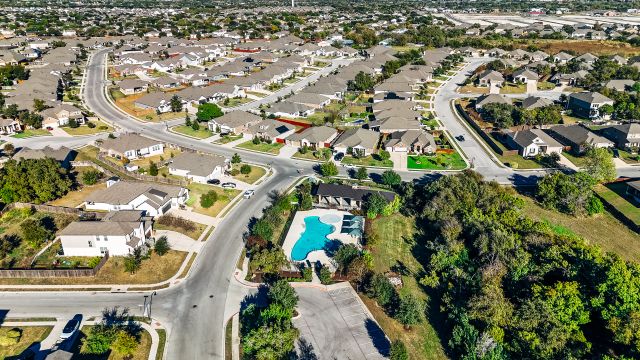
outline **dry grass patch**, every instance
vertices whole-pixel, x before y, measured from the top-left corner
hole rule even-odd
[[[238,180],[249,184],[253,184],[257,181],[266,173],[266,169],[262,167],[258,166],[250,165],[251,169],[250,173],[246,174],[237,173],[233,178]],[[233,167],[238,169],[239,172],[241,164],[234,164]]]
[[[71,208],[77,207],[82,204],[87,197],[91,194],[95,192],[106,188],[106,184],[102,183],[89,186],[83,186],[77,190],[71,191],[64,196],[48,203],[50,205],[56,206],[73,207]]]
[[[239,190],[231,189],[224,189],[220,187],[203,184],[192,183],[188,185],[189,192],[189,198],[186,203],[186,205],[192,207],[195,212],[214,217],[216,217],[240,192]],[[218,194],[218,199],[210,208],[203,208],[200,204],[200,196],[212,190]]]
[[[51,326],[21,326],[17,327],[9,326],[0,327],[0,336],[5,337],[10,330],[15,328],[20,329],[22,333],[18,342],[12,345],[4,346],[0,346],[0,358],[3,359],[13,356],[19,355],[34,343],[42,342],[50,333],[53,327]]]

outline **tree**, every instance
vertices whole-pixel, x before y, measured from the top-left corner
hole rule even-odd
[[[383,196],[378,193],[372,193],[366,198],[365,203],[366,214],[369,219],[375,219],[378,215],[382,214],[383,211],[388,202]]]
[[[538,182],[537,197],[540,202],[547,208],[553,208],[561,212],[572,214],[579,214],[584,212],[589,200],[593,195],[592,187],[595,183],[594,179],[584,172],[580,172],[570,175],[558,172],[547,175]]]
[[[68,124],[69,127],[72,128],[78,128],[80,126],[78,122],[74,119],[69,119]]]
[[[294,350],[294,344],[299,335],[298,330],[293,327],[283,327],[275,325],[265,325],[252,330],[242,338],[242,344],[243,354],[249,358],[260,359],[286,359],[289,354]]]
[[[159,172],[158,166],[157,166],[155,162],[150,161],[149,168],[149,174],[152,176],[157,176]]]
[[[214,204],[218,199],[218,194],[213,190],[211,190],[206,193],[201,195],[200,198],[200,204],[203,208],[207,209],[214,205]]]
[[[329,177],[338,175],[338,169],[335,163],[331,162],[332,161],[328,161],[323,163],[320,165],[321,174],[324,176]]]
[[[277,274],[283,266],[287,265],[288,261],[284,253],[281,248],[275,247],[271,249],[264,249],[252,255],[250,265],[252,272],[254,272],[259,270],[266,274]]]
[[[343,271],[345,271],[348,269],[349,265],[352,261],[360,256],[360,250],[353,244],[342,244],[338,249],[333,256],[333,260],[337,263],[339,268]]]
[[[237,164],[241,162],[242,160],[239,154],[235,152],[231,159],[231,161],[233,164]]]
[[[617,175],[615,165],[613,161],[613,157],[607,148],[599,148],[591,147],[586,150],[585,157],[585,171],[596,181],[600,183],[610,182],[616,179]]]
[[[36,112],[40,112],[48,108],[48,107],[44,101],[40,99],[33,99],[33,108]]]
[[[133,250],[133,252],[128,255],[124,258],[124,267],[125,271],[134,274],[141,267],[142,263],[142,250],[139,246]]]
[[[415,325],[421,322],[424,318],[425,306],[422,301],[411,294],[408,294],[401,297],[398,309],[395,318],[401,323],[408,329],[410,326]]]
[[[181,100],[178,96],[179,95],[173,95],[170,100],[170,108],[172,112],[181,112],[183,109],[182,101]]]
[[[390,353],[390,360],[409,360],[409,356],[406,347],[402,341],[398,340],[396,340],[391,344]]]
[[[218,105],[211,103],[206,103],[199,106],[196,115],[197,120],[202,122],[211,120],[218,117],[222,116],[223,114],[222,110],[220,109]]]
[[[6,143],[4,146],[3,150],[6,155],[11,156],[12,156],[15,150],[15,146],[14,145],[10,143]]]
[[[268,297],[271,303],[278,304],[282,306],[286,309],[294,309],[298,302],[298,297],[294,289],[289,284],[287,280],[282,279],[279,280],[269,287],[268,293]]]
[[[104,325],[98,324],[100,325],[93,326],[87,335],[87,337],[82,339],[83,347],[82,345],[81,352],[85,354],[102,354],[106,353],[110,349],[113,342],[115,338],[116,334],[112,327],[108,327]]]
[[[359,180],[363,180],[367,178],[368,177],[368,173],[366,167],[362,166],[358,168],[355,174],[355,178]]]
[[[103,174],[103,173],[97,170],[87,170],[89,171],[85,171],[82,175],[82,180],[83,184],[88,185],[94,185],[102,178]]]
[[[259,220],[252,226],[251,231],[253,235],[258,236],[263,239],[267,241],[271,241],[273,236],[273,228],[272,223],[267,220],[264,216],[263,218]]]
[[[171,247],[166,236],[164,235],[159,237],[156,241],[154,245],[154,251],[160,256],[165,255],[170,249],[171,251]]]
[[[190,127],[192,126],[192,123],[189,115],[188,112],[185,116],[185,126]]]
[[[356,74],[354,81],[350,82],[349,86],[351,90],[360,91],[367,91],[373,88],[375,84],[375,81],[372,76],[361,71]]]
[[[402,179],[399,174],[392,170],[387,170],[382,173],[381,179],[383,184],[393,188],[401,184],[402,180]]]
[[[124,330],[119,330],[111,346],[114,352],[124,357],[128,357],[132,356],[135,352],[138,346],[138,341],[135,336],[130,334]]]
[[[390,159],[391,155],[389,152],[389,151],[384,150],[380,150],[377,154],[381,161],[386,161]]]
[[[366,294],[370,297],[375,299],[378,304],[383,307],[387,305],[391,302],[395,295],[395,290],[393,286],[384,274],[377,273],[370,278],[365,290]]]
[[[49,217],[44,218],[36,219],[27,219],[22,222],[20,226],[22,237],[33,248],[38,248],[44,243],[51,239],[53,235],[53,229],[49,228],[45,223],[53,223],[53,220]]]
[[[38,204],[54,200],[66,194],[70,189],[73,183],[66,170],[62,168],[59,162],[52,158],[46,158],[42,159],[28,159],[17,161],[12,159],[4,164],[0,171],[0,200],[6,204],[18,201],[21,202],[32,202]]]
[[[328,266],[324,265],[320,268],[318,275],[319,279],[323,285],[327,285],[331,283],[331,278],[332,276],[331,271]]]
[[[192,130],[197,131],[201,130],[200,129],[200,125],[198,121],[193,121],[192,123],[191,121],[191,126]]]
[[[250,173],[252,169],[251,170],[251,166],[247,164],[243,164],[240,168],[240,173],[245,175]]]

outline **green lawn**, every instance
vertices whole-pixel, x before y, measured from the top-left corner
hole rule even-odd
[[[268,143],[262,142],[258,144],[254,144],[252,140],[248,141],[235,146],[238,148],[253,151],[262,152],[275,155],[279,154],[280,150],[285,144],[273,142],[274,143]]]
[[[91,135],[104,132],[112,132],[114,128],[107,124],[102,121],[97,121],[93,120],[95,121],[90,121],[96,126],[92,128],[86,125],[83,125],[76,128],[71,128],[67,126],[61,128],[70,135],[75,136]]]
[[[624,161],[625,163],[630,164],[638,164],[640,161],[640,154],[633,154],[629,152],[622,150],[617,150],[620,159]]]
[[[501,89],[500,90],[500,94],[520,94],[525,93],[526,89],[526,84],[519,84],[505,83]]]
[[[243,174],[239,173],[233,177],[238,180],[242,181],[249,184],[253,184],[257,181],[266,173],[266,169],[262,167],[258,166],[254,166],[250,165],[251,171],[249,174]],[[240,170],[241,164],[234,164],[233,167]]]
[[[373,265],[375,271],[381,273],[393,270],[402,274],[403,287],[399,290],[401,294],[411,293],[427,302],[429,298],[417,281],[422,275],[424,270],[422,266],[414,256],[414,247],[413,238],[416,231],[414,219],[396,214],[390,216],[378,218],[372,222],[372,230],[378,237],[378,241],[372,250],[374,260]],[[446,355],[434,325],[440,321],[436,318],[431,318],[427,321],[413,327],[408,331],[397,321],[390,317],[368,297],[362,296],[365,303],[387,335],[392,341],[399,339],[405,343],[409,354],[409,359],[447,359]],[[436,313],[438,309],[432,309],[431,313]]]
[[[393,167],[393,161],[389,160],[379,160],[370,155],[365,157],[357,158],[347,155],[342,159],[342,164],[358,166],[373,167]]]
[[[576,156],[571,153],[564,151],[563,150],[562,155],[565,157],[572,163],[576,166],[580,168],[584,167],[586,163],[586,159],[584,157],[580,156]]]
[[[41,136],[50,136],[52,135],[48,130],[44,129],[27,129],[23,131],[23,132],[12,135],[11,137],[19,139],[34,137]]]
[[[214,141],[213,143],[218,144],[226,144],[242,138],[244,136],[242,135],[224,135],[219,138],[219,139]]]
[[[219,102],[218,105],[223,107],[230,108],[254,101],[253,99],[247,98],[229,98],[227,103],[225,104],[226,100],[224,101]]]
[[[608,212],[594,216],[578,217],[561,213],[557,211],[545,209],[539,205],[532,199],[523,195],[522,197],[525,201],[525,205],[523,210],[525,214],[535,220],[547,222],[557,231],[572,232],[588,241],[589,243],[601,246],[604,250],[616,253],[626,260],[640,262],[640,236],[628,228]]]
[[[304,154],[299,151],[298,151],[291,157],[294,158],[303,159],[305,160],[323,162],[328,160],[321,156],[319,157],[315,156],[318,154],[315,151],[309,150]]]
[[[597,185],[594,189],[598,195],[608,203],[619,211],[632,222],[640,226],[640,209],[635,205],[640,205],[640,204],[634,204],[632,199],[626,195],[627,184],[624,182],[617,182],[605,185]]]
[[[0,336],[6,336],[7,332],[15,328],[21,330],[21,336],[18,342],[12,345],[0,346],[0,358],[3,359],[19,355],[33,344],[42,342],[50,333],[53,327],[53,326],[4,326],[0,328]]]
[[[188,185],[189,192],[189,198],[186,203],[186,205],[192,207],[195,212],[214,217],[216,217],[227,204],[241,192],[239,190],[231,189],[224,189],[220,187],[196,183],[192,183]],[[218,200],[209,208],[203,208],[200,204],[200,196],[212,190],[218,194]]]
[[[497,155],[498,159],[505,165],[515,169],[539,169],[543,167],[540,164],[534,160],[525,158],[517,154],[513,155]]]
[[[555,88],[557,86],[554,84],[549,82],[543,81],[545,82],[538,82],[537,86],[538,90],[543,91],[547,90],[551,90]]]
[[[466,168],[467,164],[458,152],[451,154],[439,154],[432,156],[421,155],[417,156],[413,155],[409,155],[407,159],[408,163],[407,165],[408,169],[427,170],[458,170]]]
[[[171,128],[173,131],[183,135],[200,139],[204,139],[212,136],[213,134],[206,126],[202,125],[200,126],[199,130],[193,130],[193,128],[189,126],[183,125],[179,125]]]
[[[86,338],[86,337],[93,325],[84,325],[80,330],[70,351],[73,353],[73,359],[84,360],[115,360],[126,359],[113,352],[108,350],[106,353],[97,355],[82,353],[82,339]],[[132,356],[125,358],[129,360],[148,360],[152,342],[151,336],[144,328],[140,332],[140,337],[138,346]]]

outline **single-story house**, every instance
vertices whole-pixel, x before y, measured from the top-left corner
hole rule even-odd
[[[478,97],[475,103],[475,109],[478,110],[482,109],[486,105],[495,103],[512,105],[512,99],[504,95],[494,94],[481,95],[483,96]]]
[[[522,109],[529,110],[554,105],[554,101],[550,99],[546,98],[533,96],[529,96],[522,101],[521,105]]]
[[[421,130],[407,130],[405,131],[392,132],[385,144],[385,149],[390,152],[405,152],[431,154],[437,150],[437,145],[432,134]]]
[[[334,150],[346,154],[350,152],[359,156],[367,156],[374,153],[379,140],[379,133],[377,132],[361,128],[349,129],[343,132],[335,141],[333,145]]]
[[[52,158],[60,163],[61,167],[68,169],[71,167],[71,162],[75,159],[77,152],[64,146],[55,149],[49,146],[47,146],[41,149],[34,149],[23,147],[17,150],[13,155],[13,159],[19,160]]]
[[[394,192],[378,190],[357,187],[353,187],[348,185],[328,184],[320,183],[312,189],[312,194],[314,198],[314,206],[328,208],[351,209],[361,209],[368,197],[374,194],[379,194],[388,201],[393,201],[396,195]]]
[[[18,120],[1,117],[0,118],[0,135],[10,135],[14,134],[23,130],[23,128],[21,124]]]
[[[588,147],[605,148],[611,147],[615,144],[605,138],[594,133],[585,127],[578,125],[574,125],[564,126],[560,125],[549,128],[549,133],[551,136],[565,146],[567,150],[569,150],[573,153],[578,155],[583,153]]]
[[[209,180],[213,179],[224,174],[225,170],[229,168],[229,160],[224,157],[219,155],[205,154],[190,152],[184,152],[171,159],[168,168],[170,174],[185,177],[195,182],[201,183],[205,183]]]
[[[144,211],[136,210],[125,210],[109,213],[101,221],[74,221],[62,230],[58,235],[65,256],[103,256],[107,253],[111,256],[125,256],[133,252],[133,250],[150,240],[152,233],[152,220],[144,215]]]
[[[208,127],[211,132],[219,132],[223,134],[231,133],[234,134],[244,134],[247,132],[248,128],[262,121],[261,117],[252,113],[244,111],[231,111],[218,118],[214,118],[208,122]]]
[[[306,146],[314,149],[321,148],[326,148],[331,146],[331,142],[337,137],[338,133],[336,129],[326,126],[319,126],[315,127],[309,127],[298,133],[293,134],[287,137],[286,143],[293,146],[300,147]]]
[[[285,143],[285,139],[289,136],[295,133],[296,128],[292,125],[272,119],[265,119],[249,127],[246,133],[252,137],[257,137],[263,140],[281,143]]]
[[[518,150],[519,155],[523,157],[532,157],[541,154],[549,155],[549,154],[554,153],[561,154],[563,149],[562,145],[540,129],[529,129],[531,130],[518,131],[509,133],[507,137],[507,142],[510,147]]]
[[[148,82],[137,79],[125,79],[118,83],[121,92],[125,95],[131,95],[146,92],[148,88]]]
[[[189,196],[188,189],[176,186],[152,183],[121,181],[117,181],[107,188],[94,192],[87,196],[84,204],[86,209],[90,211],[109,211],[132,210],[140,210],[145,212],[145,215],[154,217],[162,215],[166,213],[171,209],[185,203]]]
[[[502,86],[505,80],[502,74],[494,70],[487,70],[482,73],[478,75],[477,82],[478,80],[478,85],[483,86],[491,86],[489,85],[498,86]]]
[[[164,150],[164,143],[133,133],[127,133],[113,139],[109,138],[97,142],[98,147],[102,152],[106,152],[110,156],[120,158],[135,159],[163,154]]]
[[[272,104],[269,108],[265,109],[265,113],[279,117],[307,117],[315,112],[316,108],[307,105],[295,103],[287,101],[283,101],[278,103]]]

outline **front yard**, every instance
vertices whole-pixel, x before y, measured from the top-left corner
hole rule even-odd
[[[0,359],[8,359],[11,357],[18,356],[28,348],[35,343],[39,343],[47,338],[53,328],[52,326],[22,326],[18,327],[8,326],[2,326],[0,329],[0,337],[6,337],[8,332],[13,329],[19,329],[21,335],[18,341],[14,344],[10,345],[0,346]]]
[[[195,130],[190,126],[182,125],[178,125],[171,128],[171,130],[175,132],[186,136],[195,138],[200,139],[204,139],[212,136],[214,134],[207,128],[206,124],[201,124],[199,129]]]
[[[342,164],[349,165],[357,166],[374,167],[393,167],[393,161],[388,159],[384,160],[379,159],[371,155],[364,157],[358,157],[358,158],[351,156],[347,155],[342,159]]]
[[[72,128],[67,126],[61,128],[65,131],[65,132],[72,136],[78,136],[91,135],[99,133],[108,132],[112,132],[114,128],[104,122],[99,120],[93,120],[90,122],[96,126],[90,127],[87,125],[82,125],[76,128]]]
[[[235,146],[238,148],[253,151],[261,152],[275,155],[279,155],[280,150],[285,144],[274,142],[271,143],[261,142],[255,145],[252,140],[248,141]]]
[[[44,129],[27,129],[22,132],[11,135],[11,137],[18,139],[22,139],[26,138],[44,136],[52,136],[52,135],[48,130]]]
[[[233,176],[233,178],[238,180],[249,184],[253,184],[259,180],[266,173],[266,169],[260,166],[250,165],[251,171],[247,174],[243,174],[239,172],[238,174]],[[234,164],[232,168],[240,171],[242,164]]]
[[[188,187],[190,194],[186,204],[194,209],[195,212],[214,217],[216,217],[227,204],[237,196],[240,192],[239,190],[231,189],[224,189],[220,187],[196,183],[190,183]],[[215,191],[218,197],[217,201],[210,208],[203,208],[200,203],[200,197],[204,194],[212,190]]]
[[[489,92],[489,87],[480,87],[472,85],[466,85],[459,88],[458,87],[458,92],[462,94],[488,94]]]
[[[580,156],[572,155],[574,154],[564,151],[563,150],[562,155],[566,158],[577,167],[580,168],[584,167],[586,164],[586,160],[584,157]]]
[[[457,151],[451,154],[444,154],[444,153],[431,156],[423,155],[409,155],[407,158],[407,165],[408,169],[421,170],[458,170],[465,169],[468,165]]]
[[[215,144],[219,144],[221,145],[226,144],[240,139],[244,136],[242,135],[227,135],[229,134],[225,135],[219,136],[221,137],[216,140],[212,142]]]
[[[73,354],[72,360],[118,360],[122,359],[133,360],[145,360],[149,359],[149,354],[151,349],[152,341],[151,336],[145,329],[141,329],[139,342],[132,356],[124,358],[112,351],[107,351],[106,353],[98,355],[88,354],[82,354],[82,339],[84,339],[90,331],[93,326],[91,325],[85,325],[80,329],[72,347],[70,350]]]
[[[526,92],[527,85],[525,84],[505,83],[500,89],[500,94],[522,94]]]

